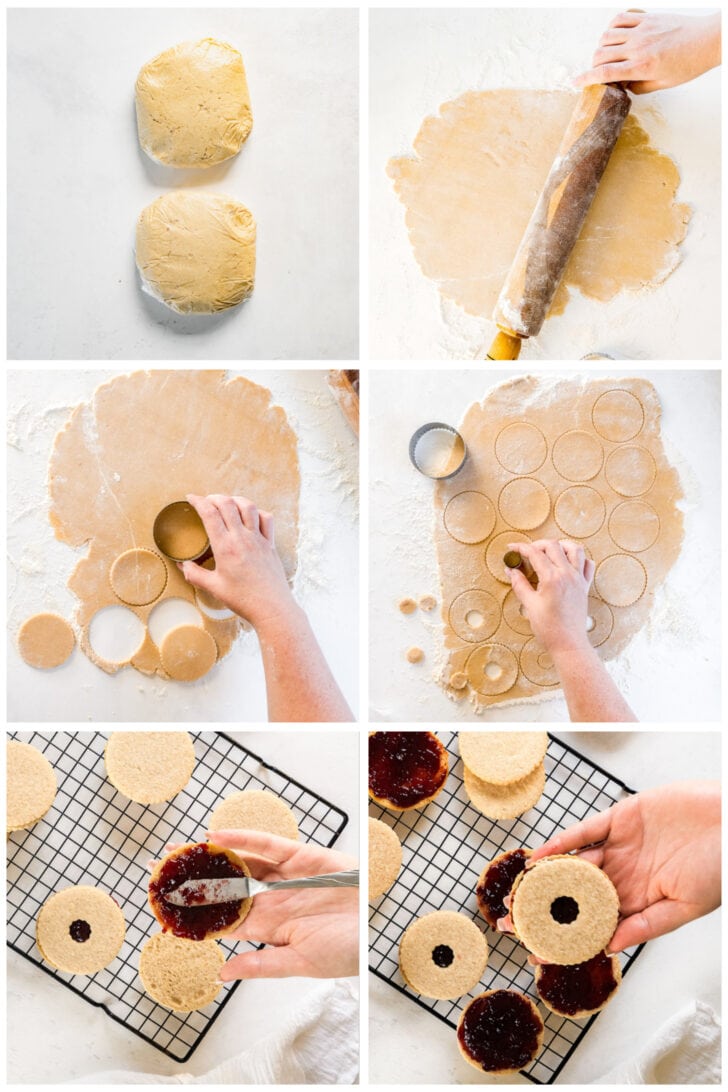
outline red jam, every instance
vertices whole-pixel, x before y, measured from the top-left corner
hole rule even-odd
[[[601,1008],[617,988],[618,981],[614,971],[613,957],[603,952],[588,961],[574,965],[559,965],[545,964],[540,966],[536,983],[537,993],[549,1007],[561,1015],[572,1016],[578,1013],[585,1015]]]
[[[454,959],[454,954],[451,948],[447,945],[436,945],[432,952],[432,960],[439,968],[445,968],[451,965]]]
[[[494,861],[486,871],[483,881],[479,883],[476,889],[476,896],[481,912],[490,926],[495,929],[497,920],[507,915],[508,911],[503,901],[510,893],[517,876],[525,870],[529,854],[523,848],[509,851]]]
[[[438,739],[430,732],[383,732],[374,732],[369,738],[369,791],[373,797],[387,802],[397,808],[405,809],[416,806],[434,796],[446,780],[448,771],[447,755],[445,749]]]
[[[525,996],[510,990],[499,990],[475,998],[464,1012],[457,1030],[458,1040],[465,1053],[485,1072],[496,1072],[502,1070],[519,1070],[532,1061],[539,1049],[543,1024],[534,1007]]]
[[[74,941],[80,943],[86,942],[91,937],[91,928],[88,922],[82,919],[76,919],[71,924],[69,928],[69,934]]]
[[[178,937],[195,940],[203,940],[208,935],[230,927],[238,920],[244,900],[206,906],[175,906],[165,901],[165,896],[187,881],[198,879],[241,878],[249,875],[242,867],[234,864],[224,852],[206,843],[191,846],[179,855],[174,855],[165,860],[149,884],[149,899],[152,909],[164,930]]]

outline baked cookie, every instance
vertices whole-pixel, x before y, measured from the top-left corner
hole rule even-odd
[[[503,901],[511,892],[515,880],[524,870],[532,851],[524,848],[517,848],[499,855],[486,865],[479,878],[476,888],[476,896],[479,908],[485,919],[493,929],[497,929],[497,921],[509,913]]]
[[[43,612],[30,617],[21,625],[17,639],[18,649],[22,658],[28,665],[38,669],[48,670],[60,666],[69,659],[75,646],[75,633],[70,623],[60,616],[51,612]]]
[[[505,1074],[516,1073],[531,1062],[540,1051],[543,1040],[544,1025],[537,1008],[529,998],[519,992],[508,990],[494,990],[481,994],[470,1002],[461,1015],[457,1030],[458,1047],[465,1060],[476,1069],[491,1074]]]
[[[465,767],[478,778],[492,785],[508,785],[522,780],[542,762],[546,752],[548,740],[547,733],[542,731],[502,732],[483,730],[484,731],[459,732],[459,750]]]
[[[252,898],[205,906],[176,906],[166,901],[165,896],[189,880],[249,877],[251,873],[245,862],[230,850],[208,843],[194,843],[178,848],[158,862],[150,877],[148,889],[148,901],[154,915],[164,930],[184,939],[198,941],[226,935],[240,926],[251,909]]]
[[[402,863],[402,846],[396,832],[385,823],[377,819],[369,818],[369,902],[373,901],[383,894],[396,880]]]
[[[545,962],[570,965],[585,962],[606,948],[616,929],[619,912],[619,902],[616,890],[606,874],[595,865],[576,856],[558,855],[540,859],[517,877],[513,888],[510,911],[515,933],[528,950]]]
[[[535,968],[535,988],[540,998],[549,1009],[559,1015],[575,1019],[585,1017],[601,1010],[613,996],[621,982],[621,966],[617,956],[601,952],[588,961],[573,965],[542,964]]]
[[[46,814],[53,804],[57,789],[56,777],[52,766],[43,754],[32,745],[12,740],[7,742],[6,755],[7,769],[6,830],[12,832],[30,828]]]
[[[447,750],[432,732],[410,732],[380,731],[369,734],[369,795],[376,802],[389,809],[401,811],[422,807],[435,798],[444,786],[448,772]]]
[[[67,888],[51,895],[41,908],[36,925],[36,943],[44,960],[57,969],[70,974],[90,975],[107,967],[118,955],[125,938],[125,921],[121,909],[112,897],[96,887],[82,885]]]
[[[494,785],[482,780],[465,767],[464,772],[464,783],[467,794],[473,806],[488,818],[495,820],[515,819],[536,805],[542,794],[545,786],[545,768],[541,762],[531,773],[521,780],[507,785]]]
[[[298,826],[291,808],[272,791],[254,790],[245,790],[231,794],[215,807],[208,821],[208,830],[251,830],[267,832],[294,840],[299,836]]]
[[[187,732],[151,731],[111,732],[105,748],[105,763],[108,778],[117,790],[129,799],[142,804],[156,804],[170,800],[184,788],[191,778],[195,762],[194,748],[191,736]]]
[[[222,987],[218,979],[219,972],[225,961],[224,953],[214,940],[209,939],[198,942],[179,938],[163,932],[154,935],[147,939],[141,949],[139,964],[139,974],[146,992],[158,1003],[177,1012],[190,1012],[204,1007],[216,998]]]
[[[455,999],[469,992],[480,980],[488,961],[488,945],[485,936],[470,918],[454,911],[436,911],[419,918],[405,930],[400,944],[399,955],[400,969],[405,982],[422,996],[437,999]]]

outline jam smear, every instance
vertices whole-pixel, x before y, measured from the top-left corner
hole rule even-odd
[[[184,939],[203,940],[207,935],[233,925],[239,916],[243,900],[207,906],[175,906],[165,901],[165,897],[188,880],[228,878],[241,878],[247,875],[243,868],[234,864],[225,853],[204,842],[192,846],[178,856],[174,856],[163,862],[158,874],[149,882],[149,897],[154,911],[164,930]]]
[[[457,1030],[460,1045],[470,1058],[485,1072],[521,1069],[534,1058],[539,1048],[539,1040],[544,1026],[533,1006],[525,996],[510,990],[499,990],[476,998],[465,1011]]]
[[[76,919],[71,924],[69,928],[69,933],[71,937],[75,942],[82,943],[86,942],[91,936],[91,928],[88,922],[82,919]]]
[[[432,952],[432,960],[439,968],[446,968],[450,966],[454,959],[454,954],[451,948],[446,945],[437,945]]]
[[[579,908],[577,902],[572,898],[568,896],[559,896],[551,904],[550,912],[553,919],[560,924],[569,924],[576,920],[579,912]]]
[[[524,871],[529,856],[525,850],[520,848],[509,851],[494,861],[487,870],[483,880],[476,888],[476,896],[480,909],[489,925],[495,929],[497,920],[507,915],[508,911],[503,901],[510,893],[517,876]]]
[[[445,748],[431,732],[375,732],[369,738],[369,788],[374,797],[385,800],[396,807],[403,808],[413,807],[433,796],[446,780],[448,769]]]
[[[573,1016],[577,1013],[589,1013],[602,1007],[617,987],[618,981],[614,971],[613,957],[602,952],[589,960],[577,965],[561,965],[545,964],[540,966],[536,984],[537,993],[549,1006],[562,1015]]]

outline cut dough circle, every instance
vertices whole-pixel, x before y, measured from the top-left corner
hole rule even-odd
[[[476,544],[484,540],[491,534],[496,522],[496,511],[492,502],[485,494],[471,490],[457,494],[448,502],[443,515],[444,525],[449,535],[457,541],[466,544]]]
[[[471,687],[480,694],[487,696],[504,693],[513,686],[518,676],[518,660],[514,653],[502,644],[490,643],[478,647],[470,655],[466,663],[466,671]]]
[[[519,475],[527,475],[539,469],[545,461],[548,451],[547,442],[543,434],[536,426],[524,421],[519,421],[506,426],[497,436],[495,442],[496,457],[502,466],[510,472]]]
[[[527,616],[523,612],[523,608],[512,589],[507,594],[504,600],[502,610],[503,617],[505,621],[515,632],[525,636],[530,636],[532,632],[531,626]]]
[[[599,442],[592,434],[582,430],[571,430],[561,435],[555,442],[552,453],[552,461],[555,468],[560,475],[569,481],[582,482],[590,480],[598,474],[602,466],[604,457],[603,450]]]
[[[579,539],[593,536],[602,526],[606,516],[606,505],[601,495],[590,486],[578,485],[570,487],[560,494],[554,505],[554,517],[558,526],[566,535]]]
[[[138,220],[136,234],[136,260],[144,291],[178,313],[212,314],[236,306],[252,294],[254,285],[256,228],[252,213],[244,205],[222,194],[176,190],[157,199],[143,210]]]
[[[228,44],[209,38],[193,42],[185,42],[163,52],[143,66],[136,81],[136,110],[139,141],[146,154],[162,165],[180,168],[206,168],[225,161],[237,154],[252,128],[252,115],[245,71],[241,54]]]
[[[534,637],[523,646],[520,655],[520,668],[524,675],[532,682],[541,686],[549,686],[556,685],[559,681],[559,677],[554,665],[551,655]]]
[[[598,647],[606,641],[611,634],[614,622],[614,617],[608,605],[602,600],[590,595],[588,599],[587,632],[588,638],[593,647]]]
[[[472,589],[464,592],[453,600],[449,610],[449,622],[455,633],[465,641],[477,643],[490,637],[498,627],[501,617],[501,608],[495,597],[489,592],[479,589]]]
[[[503,558],[508,549],[509,544],[523,542],[528,543],[533,541],[529,536],[517,531],[500,532],[490,542],[486,548],[485,555],[485,561],[488,569],[493,577],[502,583],[510,586],[511,582],[504,565]]]
[[[596,400],[592,409],[592,421],[595,429],[599,435],[608,440],[617,443],[633,439],[641,430],[644,424],[644,412],[641,402],[631,392],[619,389],[607,391]]]
[[[660,530],[660,519],[656,510],[647,502],[640,500],[628,500],[617,505],[610,514],[608,525],[610,535],[617,546],[622,549],[633,552],[641,552],[652,546],[657,540]]]
[[[146,605],[151,603],[161,596],[166,586],[168,577],[167,568],[162,558],[153,551],[145,548],[134,548],[124,552],[113,562],[109,574],[109,578],[112,589],[119,599],[132,606]]]
[[[499,496],[498,505],[502,518],[513,527],[525,531],[540,527],[549,516],[551,503],[548,491],[542,483],[535,479],[527,477],[513,479],[504,486]]]
[[[163,668],[172,679],[188,682],[197,680],[209,671],[217,660],[217,648],[214,638],[205,630],[198,626],[186,624],[174,628],[167,633],[160,646],[160,655]]]
[[[598,566],[595,574],[594,585],[597,592],[610,606],[625,607],[636,602],[644,593],[647,583],[646,570],[640,561],[628,554],[615,554],[607,557]]]
[[[616,448],[608,457],[605,468],[605,476],[608,483],[614,491],[623,496],[634,497],[647,493],[652,487],[656,479],[657,469],[654,457],[646,448],[635,446]]]
[[[72,626],[61,616],[51,612],[43,612],[30,617],[21,625],[17,639],[18,649],[23,660],[30,666],[40,669],[52,669],[66,662],[72,654],[75,644],[75,635]]]

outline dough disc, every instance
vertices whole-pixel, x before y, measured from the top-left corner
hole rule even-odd
[[[551,655],[534,637],[522,647],[520,658],[520,668],[524,675],[532,682],[542,686],[550,686],[558,684],[559,680]]]
[[[542,466],[546,458],[548,449],[544,435],[537,427],[527,422],[513,422],[500,432],[495,441],[495,451],[497,459],[504,468],[513,474],[526,475],[534,472]]]
[[[494,596],[490,593],[479,589],[474,589],[462,593],[451,604],[449,612],[449,621],[452,628],[463,640],[474,643],[485,640],[493,634],[497,628],[501,617],[501,608]]]
[[[66,662],[72,654],[75,644],[75,634],[70,624],[59,615],[48,612],[35,615],[25,621],[20,628],[17,640],[19,652],[24,661],[30,666],[41,669],[52,669]]]
[[[453,497],[448,503],[443,516],[445,527],[453,539],[465,544],[475,544],[485,540],[491,533],[495,525],[496,519],[495,507],[488,497],[477,491],[466,491]]]
[[[602,527],[606,514],[605,502],[599,493],[589,486],[577,485],[567,489],[558,496],[554,505],[554,518],[559,528],[568,536],[580,539],[592,536]]]
[[[526,543],[533,542],[529,536],[517,531],[500,532],[489,542],[485,552],[485,559],[487,567],[493,577],[502,583],[510,586],[510,580],[503,559],[505,554],[508,550],[509,544],[522,542]]]
[[[124,552],[112,564],[109,575],[111,586],[118,598],[130,605],[145,605],[153,602],[162,595],[167,583],[167,567],[161,557],[149,549],[135,548]]]
[[[616,506],[611,513],[608,525],[610,536],[619,548],[633,552],[640,552],[649,548],[656,542],[660,531],[660,519],[658,514],[650,504],[641,500],[627,500]]]
[[[555,442],[552,453],[552,460],[555,468],[561,476],[570,481],[581,482],[590,480],[598,474],[602,466],[604,456],[602,448],[597,439],[590,433],[580,430],[572,430],[561,435]]]
[[[197,680],[207,673],[217,660],[217,647],[214,639],[207,631],[196,625],[185,624],[175,627],[166,634],[161,643],[160,652],[162,666],[169,676],[175,680],[188,682]]]
[[[639,560],[627,554],[613,554],[603,560],[597,568],[594,581],[595,589],[604,600],[612,606],[621,607],[629,606],[638,600],[644,593],[647,582],[647,575],[643,565]]]
[[[145,208],[139,217],[136,234],[136,260],[142,283],[143,290],[178,313],[212,314],[233,307],[251,296],[254,287],[256,226],[252,214],[244,205],[222,194],[176,190],[161,197]]]
[[[599,396],[592,409],[592,422],[597,433],[604,438],[615,443],[623,442],[633,439],[642,429],[644,422],[644,411],[641,402],[631,392],[620,389],[613,389]]]
[[[504,693],[514,685],[518,675],[518,660],[512,651],[504,645],[491,643],[483,645],[475,649],[467,659],[466,670],[470,684],[478,693],[487,696]]]
[[[606,462],[605,475],[607,482],[615,492],[626,497],[635,497],[647,493],[654,484],[657,472],[655,460],[651,453],[643,447],[629,446],[618,448],[611,452]]]
[[[498,502],[500,513],[503,519],[512,526],[520,530],[527,531],[540,527],[548,518],[551,504],[548,492],[540,482],[532,478],[524,477],[514,479],[506,484],[501,491]]]

